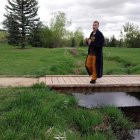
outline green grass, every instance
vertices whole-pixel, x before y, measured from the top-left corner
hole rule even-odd
[[[0,74],[3,75],[37,75],[54,74],[71,74],[74,66],[74,58],[69,54],[67,49],[54,49],[36,48],[30,48],[22,50],[15,47],[10,46],[6,45],[1,45],[0,48],[0,66],[1,64],[0,70]]]
[[[67,140],[106,140],[127,139],[129,136],[128,131],[132,129],[133,125],[129,122],[119,110],[114,107],[106,107],[98,109],[90,110],[78,107],[78,105],[74,98],[75,97],[63,95],[50,90],[42,84],[40,85],[34,85],[33,87],[25,88],[14,88],[0,89],[0,140],[22,140],[26,139],[43,140]],[[87,54],[87,47],[78,48],[76,52],[73,48],[59,48],[55,49],[41,48],[34,48],[28,47],[28,49],[21,50],[16,47],[11,46],[4,44],[0,44],[0,75],[12,75],[20,76],[24,75],[35,76],[51,75],[52,74],[56,75],[75,74],[87,74],[85,67],[85,61]],[[104,48],[104,74],[140,74],[140,60],[139,56],[140,52],[140,49],[120,48]]]
[[[112,67],[110,70],[113,69],[112,71],[116,73],[117,74],[140,74],[140,60],[139,56],[140,52],[140,48],[107,48],[108,50],[108,52],[105,51],[104,55],[105,61],[106,62],[108,63],[108,66],[104,65],[108,70],[109,72],[109,64],[111,68]],[[115,72],[114,68],[118,69]],[[118,67],[116,66],[114,65],[118,65]]]
[[[78,107],[77,103],[73,96],[68,96],[60,94],[50,90],[42,84],[40,85],[34,85],[33,87],[25,88],[16,88],[0,89],[0,140],[22,140],[26,139],[31,140],[29,139],[40,140],[79,140],[114,140],[122,138],[123,135],[128,135],[128,131],[132,129],[133,125],[127,120],[119,110],[113,107],[106,107],[99,109],[90,110]]]
[[[58,48],[54,49],[42,48],[33,48],[29,47],[26,49],[22,50],[17,47],[10,46],[6,44],[0,44],[0,75],[31,75],[35,76],[52,75],[58,75],[79,74],[87,74],[85,67],[85,61],[87,54],[87,47],[79,48],[77,49],[77,53],[73,53],[75,52],[70,48]],[[104,74],[140,74],[140,59],[139,55],[140,53],[140,49],[138,48],[106,48],[108,47],[104,48]]]

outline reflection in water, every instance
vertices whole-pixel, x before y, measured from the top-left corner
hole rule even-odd
[[[138,129],[133,131],[135,139],[134,137],[134,140],[140,140],[140,130]]]
[[[94,93],[86,95],[78,93],[73,93],[73,94],[76,98],[78,101],[79,105],[85,107],[89,108],[101,106],[106,105],[113,105],[117,107],[123,107],[136,106],[140,106],[140,93],[133,93],[117,92],[103,92],[97,93],[99,92],[94,92]]]
[[[136,97],[140,102],[140,93],[138,92],[133,92],[135,93],[132,92],[128,93],[130,92],[126,93],[131,96],[132,96]]]

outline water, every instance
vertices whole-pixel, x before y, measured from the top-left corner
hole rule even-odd
[[[134,137],[135,137],[134,140],[140,140],[140,129],[137,129],[133,131]]]
[[[90,108],[102,106],[106,105],[104,106],[112,105],[118,107],[127,107],[140,106],[140,93],[133,93],[117,92],[103,92],[97,93],[99,92],[93,92],[95,93],[86,94],[88,93],[84,94],[78,93],[73,93],[73,94],[77,100],[80,106]]]

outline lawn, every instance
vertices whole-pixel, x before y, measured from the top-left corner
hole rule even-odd
[[[85,61],[87,54],[87,47],[83,47],[77,48],[76,52],[73,48],[57,48],[53,49],[45,48],[33,48],[29,47],[26,49],[22,50],[17,47],[10,46],[6,44],[0,44],[0,75],[16,75],[20,76],[27,75],[37,76],[50,75],[59,75],[80,74],[87,74],[85,67]],[[105,49],[104,47],[104,74],[140,74],[140,59],[139,55],[140,53],[140,49],[138,48],[110,48],[106,47]]]

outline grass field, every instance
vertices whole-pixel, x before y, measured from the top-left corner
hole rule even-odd
[[[70,140],[109,140],[126,139],[130,137],[129,130],[133,129],[134,125],[124,116],[120,110],[114,107],[107,107],[91,110],[85,109],[79,107],[76,100],[71,96],[59,94],[54,91],[49,90],[44,84],[37,85],[27,88],[12,88],[0,89],[0,140]],[[59,75],[70,74],[87,74],[85,67],[85,59],[87,55],[87,49],[86,47],[75,50],[71,48],[59,48],[55,49],[39,48],[30,48],[22,50],[5,44],[0,44],[0,75],[18,75],[22,76],[26,75],[33,76],[39,76],[55,74]],[[104,74],[140,74],[140,60],[139,56],[140,52],[140,49],[116,48],[104,48]]]
[[[59,48],[55,49],[41,48],[32,48],[30,47],[27,49],[22,50],[17,47],[10,46],[5,44],[0,44],[0,75],[32,75],[36,76],[51,75],[51,74],[56,75],[78,74],[87,74],[85,67],[85,61],[87,54],[87,49],[86,47],[82,48],[78,48],[77,51],[76,51],[71,48]],[[139,55],[140,53],[140,49],[138,48],[106,48],[108,47],[104,48],[104,74],[140,74],[140,59]]]
[[[42,84],[43,85],[35,85],[29,88],[16,88],[0,89],[0,139],[3,140],[63,140],[108,140],[127,139],[129,136],[128,131],[132,129],[133,125],[129,122],[117,108],[113,107],[106,107],[98,109],[90,110],[78,107],[77,103],[73,96],[68,96],[60,94],[50,90]]]

